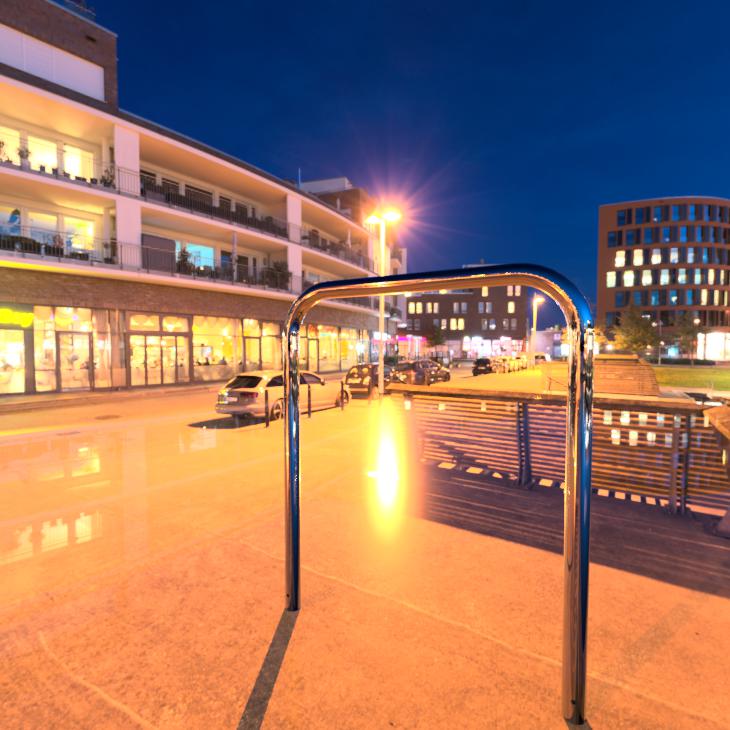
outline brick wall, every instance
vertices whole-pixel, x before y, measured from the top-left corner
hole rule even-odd
[[[105,99],[108,104],[116,108],[118,104],[117,61],[116,36],[112,32],[104,29],[47,0],[1,0],[0,22],[21,32],[103,67],[105,78]],[[26,80],[30,77],[35,85],[67,96],[80,97],[81,95],[48,81],[37,78],[3,65],[3,73]]]
[[[159,313],[205,315],[258,319],[284,322],[291,302],[259,297],[172,286],[154,285],[140,282],[50,273],[0,267],[0,300],[4,303],[67,306]],[[307,323],[336,325],[365,329],[377,328],[377,313],[369,314],[339,310],[319,304],[307,318]]]

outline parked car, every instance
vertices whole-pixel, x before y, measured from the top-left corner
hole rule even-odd
[[[344,381],[352,396],[361,395],[369,397],[377,390],[378,384],[378,364],[360,364],[350,368],[345,377]],[[386,390],[391,381],[392,371],[391,366],[385,365],[383,371],[384,383]]]
[[[491,373],[493,372],[493,368],[491,360],[488,358],[477,358],[472,369],[472,372],[474,376]]]
[[[689,392],[685,391],[685,395],[691,398],[699,405],[708,408],[718,406],[726,405],[726,399],[708,393],[700,392]]]
[[[240,373],[219,390],[216,407],[217,412],[231,415],[237,424],[242,417],[265,417],[268,392],[269,417],[274,420],[283,417],[284,403],[283,372],[275,370],[263,370]],[[299,394],[300,409],[305,410],[308,405],[308,393],[311,389],[311,409],[316,410],[341,405],[341,398],[344,397],[344,404],[348,404],[350,397],[349,387],[336,380],[326,381],[313,372],[301,371]]]
[[[393,376],[393,382],[398,382],[406,384],[422,385],[440,381],[446,381],[450,380],[450,369],[436,362],[428,360],[402,361],[395,366]]]

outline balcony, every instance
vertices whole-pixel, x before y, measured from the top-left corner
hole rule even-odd
[[[283,262],[275,262],[272,266],[260,268],[244,267],[230,264],[218,265],[200,265],[177,252],[166,249],[143,246],[56,232],[42,229],[19,226],[14,231],[0,230],[0,256],[42,261],[70,262],[77,264],[130,271],[144,272],[149,274],[208,281],[257,288],[298,295],[315,283],[290,273]],[[346,303],[373,309],[375,299],[366,298],[348,299]]]
[[[372,261],[360,252],[366,249],[366,242],[360,239],[339,239],[323,235],[318,229],[303,225],[300,231],[300,240],[301,244],[311,249],[324,252],[330,255],[347,261],[370,271],[374,271],[374,266]]]
[[[95,187],[113,190],[117,189],[117,175],[114,165],[103,166],[99,161],[86,161],[81,169],[76,165],[61,166],[41,163],[33,164],[29,158],[11,158],[0,159],[0,169],[7,167],[33,173],[48,178],[48,177],[89,187]]]

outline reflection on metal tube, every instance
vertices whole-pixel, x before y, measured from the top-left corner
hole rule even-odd
[[[287,609],[294,611],[300,608],[299,424],[298,334],[308,311],[320,301],[358,296],[504,285],[520,285],[532,287],[551,297],[559,306],[566,319],[569,335],[569,381],[566,426],[566,455],[564,505],[564,586],[562,707],[564,718],[577,725],[585,721],[586,635],[588,601],[589,531],[590,524],[593,349],[593,323],[588,304],[577,288],[560,274],[542,267],[526,264],[494,266],[480,266],[446,271],[321,283],[310,288],[293,303],[283,335],[286,432],[285,441],[286,517],[286,585]]]

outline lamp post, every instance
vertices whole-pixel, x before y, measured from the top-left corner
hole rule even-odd
[[[380,260],[380,276],[387,275],[385,258],[386,242],[386,227],[388,223],[396,223],[401,219],[402,215],[400,211],[394,208],[386,208],[380,213],[373,213],[366,219],[366,223],[379,226]],[[385,323],[385,295],[380,295],[379,300],[379,341],[378,364],[378,393],[381,398],[384,394],[384,375]]]
[[[541,304],[545,302],[545,298],[539,295],[534,295],[532,303],[532,324],[530,348],[534,357],[536,346],[537,323],[538,315],[538,309]]]
[[[662,345],[664,344],[662,341],[662,326],[661,317],[657,320],[652,322],[652,327],[658,327],[659,340],[659,344],[657,349],[658,351],[658,359],[657,364],[661,366],[662,350]]]

